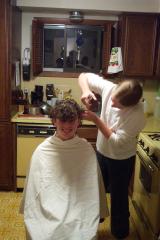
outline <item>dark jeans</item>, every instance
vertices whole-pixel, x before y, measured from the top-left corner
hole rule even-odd
[[[119,160],[111,159],[104,156],[98,152],[97,153],[97,159],[98,159],[102,174],[106,191],[106,192],[110,192],[111,200],[111,231],[114,236],[118,238],[122,238],[126,237],[129,233],[129,208],[128,193],[128,189],[131,177],[133,172],[135,159],[135,156],[130,157],[129,159]]]

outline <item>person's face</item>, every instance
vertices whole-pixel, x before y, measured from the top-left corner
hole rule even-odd
[[[74,137],[77,129],[80,123],[81,122],[77,119],[71,122],[65,122],[61,121],[58,119],[56,119],[54,123],[54,125],[55,125],[57,129],[56,132],[56,136],[60,138],[60,139],[66,141],[64,140],[68,140]]]

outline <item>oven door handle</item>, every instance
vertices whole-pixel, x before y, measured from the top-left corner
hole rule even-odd
[[[148,168],[152,173],[156,171],[151,165],[150,163],[146,164],[146,163],[143,159],[142,155],[137,151],[137,155],[138,155],[142,163],[146,168],[147,166],[147,170]]]

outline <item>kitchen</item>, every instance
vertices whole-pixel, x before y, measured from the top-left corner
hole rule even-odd
[[[118,21],[118,14],[121,12],[140,12],[159,13],[159,1],[146,1],[142,1],[142,5],[131,5],[131,3],[124,1],[121,5],[117,2],[113,3],[101,1],[101,5],[99,2],[89,4],[89,2],[73,3],[75,2],[70,3],[72,7],[69,7],[69,3],[59,7],[54,5],[55,3],[49,6],[49,1],[44,2],[39,1],[37,10],[35,1],[17,1],[17,5],[22,6],[22,26],[19,30],[18,26],[13,24],[13,33],[19,31],[20,40],[16,41],[13,37],[14,42],[13,43],[14,49],[19,49],[20,47],[21,57],[18,54],[16,50],[11,55],[22,62],[23,56],[23,52],[25,48],[31,48],[31,26],[33,17],[49,17],[56,18],[60,16],[62,18],[68,18],[69,9],[80,9],[84,13],[84,17],[90,19],[94,19],[114,21]],[[6,110],[3,104],[0,111],[1,125],[0,124],[1,130],[0,140],[2,143],[2,158],[7,160],[5,162],[1,160],[0,185],[2,190],[14,190],[16,185],[16,157],[13,162],[12,156],[15,156],[17,147],[15,142],[13,143],[12,139],[16,138],[16,124],[10,124],[11,114],[10,116],[11,92],[10,86],[14,85],[13,80],[12,78],[12,83],[8,83],[10,76],[6,76],[7,66],[3,63],[8,61],[8,54],[4,62],[4,57],[8,53],[4,52],[0,58],[2,79],[5,79],[5,82],[0,79],[2,82],[1,89],[7,89],[6,93],[2,90],[0,90],[0,98],[1,102],[5,102]],[[157,94],[159,85],[158,70],[156,75],[152,73],[153,63],[153,55],[149,52],[151,56],[150,61],[150,68],[146,64],[147,71],[146,69],[139,73],[135,72],[130,74],[132,76],[139,76],[146,81],[144,81],[144,96],[147,106],[146,114],[148,117],[148,126],[146,132],[159,132],[159,120],[153,118],[153,114],[155,106],[155,98]],[[68,91],[71,87],[72,91],[71,93],[74,99],[80,100],[80,91],[77,85],[76,78],[72,77],[63,77],[60,73],[56,76],[50,73],[48,76],[37,76],[33,78],[31,77],[30,81],[24,81],[21,76],[21,90],[28,89],[30,94],[34,89],[36,85],[42,85],[45,90],[46,84],[54,84],[56,88],[62,89],[64,91]],[[132,48],[130,48],[131,44],[127,43],[128,54],[132,54]],[[10,47],[9,42],[4,48],[4,43],[2,40],[3,51]],[[7,33],[6,39],[10,32],[3,31],[4,27],[3,23],[2,23],[1,31]],[[92,142],[96,141],[94,136],[91,136],[89,140]],[[47,7],[57,9],[52,12],[47,9]],[[145,50],[141,59],[146,60]],[[152,31],[152,35],[149,35],[153,42],[152,38],[156,32]],[[100,17],[94,9],[101,11]],[[17,106],[11,106],[14,107],[14,112],[18,111]],[[36,121],[33,119],[29,119],[26,121],[34,122]],[[17,13],[18,23],[20,24],[20,18]],[[157,52],[158,47],[156,45],[156,51],[155,55],[159,56]],[[10,145],[11,151],[8,151],[8,144]],[[3,19],[8,19],[6,14]],[[127,52],[124,58],[127,59]],[[85,11],[85,9],[90,9],[90,11]],[[155,48],[154,43],[151,48]],[[126,71],[131,71],[129,67]],[[38,123],[42,123],[41,118]],[[132,41],[130,37],[128,41]],[[84,127],[88,129],[88,125]],[[21,43],[21,46],[17,46]],[[157,60],[159,58],[155,56]],[[10,65],[7,67],[10,69]],[[2,5],[3,10],[3,2]],[[4,67],[4,71],[2,67]]]

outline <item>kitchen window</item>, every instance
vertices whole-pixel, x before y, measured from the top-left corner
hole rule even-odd
[[[82,71],[99,72],[101,69],[101,63],[103,32],[103,28],[98,26],[88,26],[72,25],[74,26],[68,25],[50,25],[46,24],[44,27],[44,32],[43,36],[44,36],[43,44],[44,48],[43,55],[43,70],[47,71],[70,72],[78,72]]]
[[[93,72],[98,73],[102,72],[105,76],[107,70],[110,52],[112,46],[111,42],[112,31],[114,22],[110,21],[105,21],[87,20],[82,23],[72,23],[68,20],[60,19],[62,20],[39,18],[34,18],[32,24],[32,59],[33,75],[36,76],[42,74],[45,76],[56,76],[56,75],[65,77],[65,76],[69,77],[76,76],[75,74],[81,72]]]

